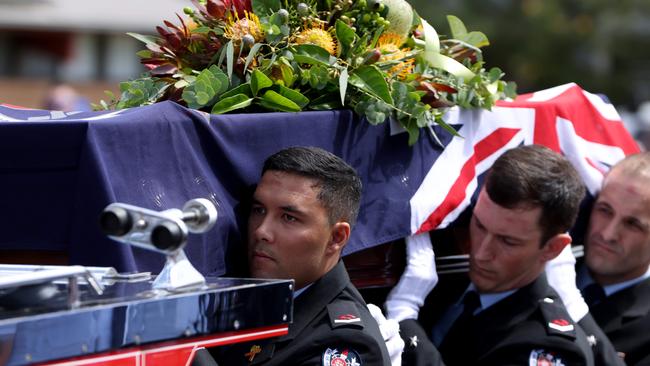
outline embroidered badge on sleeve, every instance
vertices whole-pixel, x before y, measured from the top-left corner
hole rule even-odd
[[[537,349],[531,351],[529,359],[529,366],[567,366],[563,362],[561,358],[557,357],[553,352],[549,352],[542,349]]]
[[[322,366],[359,366],[363,365],[360,355],[353,349],[343,347],[340,352],[338,348],[327,348],[323,354],[322,359]]]
[[[553,319],[552,321],[548,323],[548,326],[553,329],[563,332],[573,331],[574,327],[568,320],[564,319]]]

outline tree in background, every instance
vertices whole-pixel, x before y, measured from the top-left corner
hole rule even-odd
[[[487,35],[492,45],[484,50],[485,58],[489,63],[502,67],[509,79],[517,82],[520,94],[575,81],[588,91],[606,94],[615,105],[621,105],[634,109],[641,103],[650,99],[650,0],[484,0],[480,1],[464,0],[411,0],[412,4],[422,17],[429,19],[439,33],[444,34],[447,30],[445,15],[452,14],[463,19],[468,28],[479,29]]]

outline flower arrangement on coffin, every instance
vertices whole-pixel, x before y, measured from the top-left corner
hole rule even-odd
[[[490,43],[482,32],[468,32],[462,21],[452,15],[447,17],[452,35],[444,39],[403,0],[193,0],[194,8],[186,7],[177,24],[167,21],[156,29],[158,37],[128,33],[146,44],[146,49],[137,54],[149,70],[142,78],[121,83],[119,101],[112,97],[111,103],[101,102],[103,108],[124,108],[150,104],[163,100],[173,100],[189,107],[217,113],[269,110],[291,112],[343,108],[350,108],[373,124],[383,123],[387,118],[394,118],[408,131],[410,145],[418,139],[420,128],[437,123],[456,134],[442,119],[445,108],[455,105],[467,108],[491,108],[498,99],[515,95],[515,85],[501,80],[504,75],[499,68],[485,69],[481,48]]]

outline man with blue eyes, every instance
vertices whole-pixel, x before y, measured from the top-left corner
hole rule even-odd
[[[355,170],[338,157],[322,149],[310,147],[291,147],[283,150],[269,157],[264,164],[261,178],[253,195],[247,230],[249,271],[252,277],[267,278],[295,279],[293,319],[287,335],[277,338],[236,345],[227,349],[214,350],[220,365],[356,365],[390,365],[390,360],[382,333],[360,294],[351,283],[341,258],[341,251],[348,242],[359,208],[361,193],[361,181]],[[395,323],[395,339],[400,341]]]
[[[587,231],[585,247],[585,266],[579,268],[577,281],[593,317],[603,330],[628,365],[650,365],[650,168],[650,152],[644,152],[626,158],[614,166],[605,177],[602,188],[591,212],[589,227]]]
[[[511,149],[498,158],[488,173],[473,210],[469,230],[469,285],[458,301],[448,309],[434,327],[432,335],[446,366],[463,365],[593,365],[593,355],[586,335],[571,319],[558,295],[549,285],[544,274],[545,264],[559,254],[572,240],[566,232],[573,224],[585,191],[581,180],[576,171],[565,158],[545,147],[533,145]],[[413,360],[410,364],[425,365],[429,363],[420,356],[411,357],[414,349],[407,346],[402,360]],[[403,339],[407,335],[402,328]]]

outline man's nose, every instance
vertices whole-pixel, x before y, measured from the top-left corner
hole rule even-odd
[[[615,241],[618,239],[619,231],[619,225],[620,223],[618,219],[612,217],[612,219],[603,224],[602,228],[600,232],[603,240],[610,242],[611,241]]]
[[[473,245],[474,247],[472,254],[477,260],[494,260],[494,252],[493,248],[494,236],[491,234],[486,234],[477,240],[477,242]]]
[[[253,232],[255,241],[273,242],[273,236],[272,223],[268,216],[259,219],[255,224],[255,228]]]

